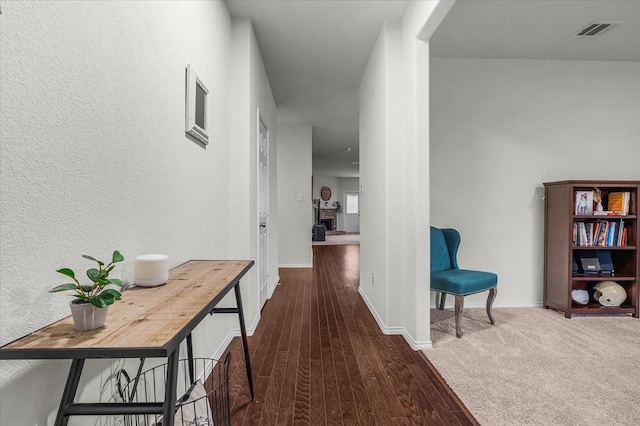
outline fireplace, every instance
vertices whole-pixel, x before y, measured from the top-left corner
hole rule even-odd
[[[332,208],[326,209],[328,208],[321,208],[319,215],[319,224],[324,224],[327,231],[332,231],[337,229],[337,210]]]

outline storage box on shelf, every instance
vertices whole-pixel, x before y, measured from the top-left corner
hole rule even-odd
[[[545,226],[544,307],[562,311],[568,319],[574,314],[630,314],[638,319],[640,312],[640,259],[638,247],[640,246],[638,216],[640,209],[640,181],[580,181],[545,182]],[[594,298],[595,286],[602,281],[613,281],[623,287],[627,298],[618,306],[605,306]],[[585,305],[572,300],[572,290],[585,290],[590,297]]]

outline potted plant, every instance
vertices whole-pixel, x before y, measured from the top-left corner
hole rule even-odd
[[[58,285],[49,292],[73,291],[75,299],[70,302],[70,307],[76,330],[81,331],[91,330],[105,325],[108,306],[121,299],[121,294],[120,290],[123,286],[121,279],[108,278],[111,271],[115,268],[115,264],[125,259],[116,249],[113,253],[111,262],[105,266],[104,262],[87,255],[81,256],[98,264],[98,268],[91,268],[86,271],[87,277],[91,280],[91,284],[85,285],[81,284],[76,277],[74,271],[68,268],[60,268],[57,272],[71,278],[75,282]]]

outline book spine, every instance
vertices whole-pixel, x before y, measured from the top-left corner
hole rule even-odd
[[[602,221],[600,225],[599,233],[597,238],[596,245],[601,246],[605,246],[606,244],[606,238],[608,227],[609,222],[607,221]]]
[[[624,215],[628,215],[629,214],[629,210],[631,198],[631,193],[629,192],[625,192],[624,195],[624,204],[623,202],[624,210]]]
[[[618,226],[616,238],[616,245],[618,246],[622,246],[622,235],[624,231],[624,221],[625,220],[621,219]]]
[[[614,240],[616,225],[618,225],[614,222],[609,223],[609,230],[607,238],[607,246],[610,247],[614,246]]]
[[[586,227],[584,222],[580,222],[580,246],[588,246],[588,239],[587,234]]]

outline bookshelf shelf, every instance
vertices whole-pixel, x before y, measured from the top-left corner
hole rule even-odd
[[[612,247],[604,246],[573,246],[572,248],[575,250],[613,250],[630,251],[634,251],[636,250],[636,246],[610,246]]]
[[[606,307],[601,305],[596,302],[591,302],[586,305],[580,305],[572,302],[572,310],[571,308],[573,314],[597,314],[601,315],[608,314],[633,314],[636,310],[632,307],[624,304],[619,307],[611,308],[613,307]]]
[[[545,230],[544,243],[545,253],[544,276],[544,307],[559,310],[568,318],[575,314],[587,315],[610,314],[631,315],[637,319],[640,315],[640,259],[638,247],[640,247],[640,228],[638,222],[640,211],[640,181],[598,181],[575,180],[545,183]],[[602,281],[613,281],[623,287],[626,293],[626,300],[619,306],[603,306],[594,298],[595,286]],[[588,291],[589,301],[585,306],[572,300],[571,294],[574,289]],[[609,273],[593,275],[583,273],[595,267],[587,265],[590,261],[595,263],[598,271],[601,264],[609,267]],[[597,214],[598,198],[603,211],[617,211],[617,214]]]
[[[627,281],[635,281],[635,276],[613,275],[599,275],[595,276],[583,275],[577,274],[579,275],[572,275],[572,280],[577,281],[595,281],[599,282],[604,280]]]
[[[628,215],[624,216],[620,215],[594,215],[590,216],[580,215],[573,215],[573,219],[576,220],[589,220],[591,221],[595,219],[605,220],[626,219],[637,219],[637,215]]]

